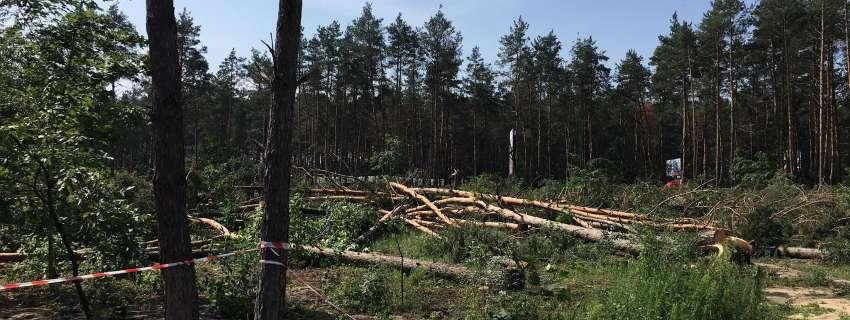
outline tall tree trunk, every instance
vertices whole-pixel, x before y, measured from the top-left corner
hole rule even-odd
[[[154,136],[154,179],[153,183],[161,259],[164,264],[192,258],[185,208],[185,178],[183,120],[181,89],[181,78],[177,42],[177,31],[174,13],[173,0],[147,0],[147,32],[149,37],[151,74],[153,90],[153,107],[150,115]],[[194,267],[184,265],[162,270],[165,295],[165,319],[198,319],[197,292]]]
[[[818,181],[821,185],[825,184],[824,167],[824,137],[823,133],[824,111],[824,93],[825,57],[826,26],[825,23],[826,8],[825,6],[826,0],[821,0],[821,17],[820,22],[821,26],[820,39],[820,49],[818,69],[818,96],[817,135],[817,169]]]
[[[720,43],[721,35],[719,31],[715,46],[715,67],[714,80],[715,118],[715,175],[716,183],[720,183],[722,179],[723,145],[721,131],[721,108],[722,104],[721,89],[721,72],[720,68],[721,50],[721,45]]]
[[[787,17],[783,21],[783,43],[784,67],[785,101],[787,113],[786,115],[787,135],[787,160],[788,172],[792,177],[796,177],[799,173],[798,152],[796,107],[792,102],[792,82],[791,78],[792,70],[790,55],[790,46],[788,38],[790,37],[787,25]]]
[[[289,213],[290,153],[296,89],[298,85],[296,77],[301,36],[302,0],[280,0],[276,34],[274,62],[273,103],[270,110],[269,137],[266,142],[266,152],[264,162],[264,212],[261,230],[261,240],[273,242],[289,242]],[[265,263],[260,265],[260,275],[254,312],[256,320],[280,320],[286,311],[285,295],[287,263],[287,251],[275,252],[265,248],[261,253],[261,259],[275,264]]]
[[[734,158],[737,150],[736,141],[735,113],[737,89],[737,81],[736,76],[734,51],[735,43],[735,29],[734,14],[730,20],[729,60],[728,73],[730,104],[730,116],[729,114],[730,124],[729,134],[730,139],[729,146],[730,146],[729,153],[730,159]]]

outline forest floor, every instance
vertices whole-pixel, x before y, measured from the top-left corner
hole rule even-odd
[[[803,260],[773,259],[765,259],[755,263],[760,267],[768,271],[771,279],[765,291],[765,298],[770,304],[792,306],[789,319],[834,320],[843,320],[850,319],[850,287],[848,287],[850,276],[850,268],[843,266],[826,265]]]
[[[310,200],[295,195],[291,202],[290,242],[394,256],[453,265],[470,270],[475,275],[458,280],[417,268],[401,271],[397,265],[370,265],[346,263],[334,256],[315,255],[295,249],[291,256],[287,294],[290,319],[498,319],[621,320],[644,319],[787,319],[850,320],[850,264],[845,260],[809,260],[757,257],[749,265],[732,263],[729,255],[708,255],[695,249],[687,235],[644,228],[634,229],[634,240],[642,245],[639,258],[624,253],[607,242],[590,242],[544,226],[508,230],[475,226],[435,228],[439,237],[409,227],[398,221],[389,221],[366,242],[355,245],[353,241],[381,217],[372,206],[350,202]],[[581,195],[560,195],[561,188],[504,191],[533,199],[566,198],[640,212],[654,212],[664,204],[672,216],[696,207],[713,212],[715,207],[734,207],[734,213],[752,210],[748,225],[741,232],[746,239],[784,240],[759,231],[785,230],[798,226],[795,216],[786,221],[773,221],[758,214],[789,211],[818,201],[820,193],[808,193],[783,185],[744,198],[737,189],[705,191],[669,191],[650,184],[624,187],[620,190],[581,188]],[[201,302],[201,319],[245,319],[251,313],[259,256],[254,252],[196,266]],[[163,311],[159,273],[153,272],[83,282],[93,304],[103,319],[161,319]],[[0,292],[0,319],[83,319],[71,284],[57,285]],[[204,247],[212,253],[256,247],[260,210],[255,209],[231,210],[239,215],[215,217],[233,229],[233,238]],[[0,266],[0,282],[27,280],[44,271],[37,260]],[[823,207],[805,206],[806,221],[827,221],[826,216],[844,217],[847,208],[826,203]],[[216,231],[197,225],[192,240],[209,239]],[[256,195],[244,195],[229,206],[239,208]],[[529,210],[554,221],[564,221],[565,216],[549,216]],[[505,269],[505,260],[514,262],[518,269]],[[489,187],[481,192],[496,193],[504,188]]]
[[[557,303],[562,300],[569,304],[608,285],[609,280],[618,276],[609,268],[593,268],[588,265],[564,276],[562,269],[560,276],[542,275],[547,281],[553,281],[556,285],[530,285],[520,290],[493,290],[485,286],[459,283],[442,278],[405,273],[407,287],[403,302],[397,295],[381,298],[393,300],[394,311],[381,311],[378,315],[341,300],[346,298],[333,294],[347,283],[361,279],[364,274],[376,271],[373,267],[346,265],[312,266],[295,269],[290,274],[288,292],[291,319],[462,319],[472,315],[482,316],[493,313],[493,309],[503,308],[508,301],[542,300]],[[836,285],[835,281],[850,280],[850,267],[830,265],[803,260],[775,259],[757,259],[753,263],[768,273],[764,297],[767,302],[780,308],[787,319],[838,320],[850,320],[850,288]],[[26,320],[31,319],[85,319],[76,304],[71,285],[43,289],[0,294],[0,319]],[[122,306],[102,313],[106,319],[161,319],[162,307],[158,296],[153,295],[130,301]],[[201,308],[201,319],[225,319],[204,299]],[[96,280],[85,284],[90,288],[99,287]],[[566,294],[558,288],[572,288]],[[393,281],[390,276],[381,281]],[[555,266],[550,269],[559,269],[564,266]]]

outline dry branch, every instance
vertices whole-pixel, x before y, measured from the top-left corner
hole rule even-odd
[[[521,224],[526,224],[541,227],[564,231],[570,234],[581,238],[590,241],[598,242],[603,241],[609,241],[615,249],[637,255],[640,250],[640,246],[626,239],[624,234],[606,233],[598,229],[589,229],[557,222],[529,215],[519,213],[506,209],[487,204],[482,201],[477,201],[478,205],[487,210],[495,212],[503,217],[517,222]]]
[[[228,237],[232,237],[232,233],[225,226],[214,220],[207,218],[202,218],[188,217],[189,221],[195,223],[200,223],[206,225],[219,232],[224,236]]]

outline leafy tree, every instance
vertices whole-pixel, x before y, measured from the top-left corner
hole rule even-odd
[[[141,68],[141,60],[138,52],[143,40],[114,7],[104,10],[89,2],[69,3],[51,2],[44,5],[59,6],[52,20],[32,23],[22,20],[3,28],[0,34],[0,51],[5,59],[0,59],[0,120],[0,180],[0,194],[9,204],[9,210],[1,213],[0,221],[13,221],[11,225],[22,240],[16,244],[30,250],[48,245],[47,274],[55,277],[61,267],[56,260],[55,238],[59,241],[68,258],[71,273],[78,275],[83,265],[74,252],[79,247],[93,248],[103,256],[90,260],[114,266],[123,264],[138,257],[138,242],[147,230],[135,226],[144,222],[144,216],[137,213],[123,197],[123,187],[115,183],[109,169],[111,142],[116,133],[116,128],[143,116],[142,110],[125,105],[115,99],[115,83],[123,79],[134,78]],[[74,282],[84,311],[89,318],[93,314],[79,282]],[[42,7],[21,10],[47,10]]]

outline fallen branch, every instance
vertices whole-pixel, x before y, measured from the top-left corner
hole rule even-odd
[[[615,249],[620,250],[635,255],[639,254],[640,250],[640,246],[626,239],[624,234],[607,233],[597,229],[589,229],[557,222],[529,215],[519,213],[506,209],[487,204],[482,201],[477,201],[478,205],[487,210],[495,212],[505,218],[524,224],[564,231],[570,234],[586,240],[596,242],[605,241],[609,241]]]
[[[390,182],[389,185],[393,188],[397,189],[403,193],[407,194],[410,197],[420,201],[427,206],[443,221],[450,226],[455,224],[449,218],[442,213],[440,209],[435,206],[429,199],[424,196],[419,194],[415,191],[403,185],[394,182]]]
[[[403,220],[408,224],[415,228],[416,229],[421,231],[435,238],[442,240],[444,240],[444,238],[435,232],[422,225],[415,221],[410,219],[404,218]]]
[[[188,217],[189,221],[195,223],[199,223],[204,224],[221,233],[221,235],[228,237],[232,237],[232,233],[230,232],[228,228],[214,220],[208,218],[204,218]]]
[[[358,244],[363,244],[370,240],[374,233],[378,231],[383,225],[400,211],[404,210],[408,207],[405,205],[397,207],[390,212],[379,210],[379,212],[385,214],[380,218],[376,224],[371,227],[365,232],[356,238],[354,242]]]

